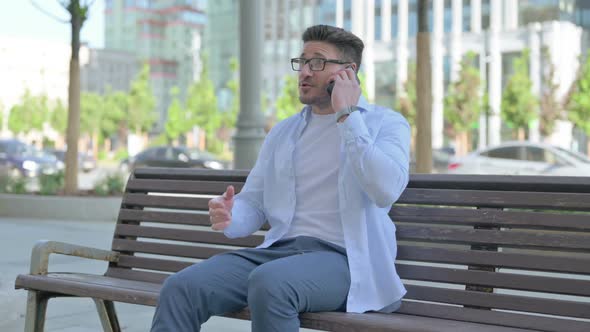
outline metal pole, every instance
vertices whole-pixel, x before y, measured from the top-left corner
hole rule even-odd
[[[234,157],[234,168],[239,169],[249,169],[253,167],[256,161],[260,147],[264,139],[264,119],[262,115],[261,103],[262,70],[260,60],[263,55],[263,2],[256,0],[243,0],[239,2],[240,36],[240,110],[237,123],[237,131],[234,137],[235,146]]]

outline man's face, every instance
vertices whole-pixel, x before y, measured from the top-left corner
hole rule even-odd
[[[302,104],[311,105],[315,105],[323,108],[331,105],[331,99],[326,90],[330,77],[335,73],[345,68],[345,65],[327,62],[323,71],[312,71],[309,64],[304,65],[299,74],[299,99]],[[305,59],[320,58],[334,60],[343,60],[340,51],[334,46],[328,43],[316,41],[305,42],[300,57]]]

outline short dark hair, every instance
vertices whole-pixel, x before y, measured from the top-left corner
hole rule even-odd
[[[352,33],[341,28],[327,25],[315,25],[306,29],[302,36],[302,39],[304,43],[311,41],[319,41],[328,43],[336,47],[342,54],[345,58],[344,60],[355,62],[357,66],[357,72],[359,69],[361,64],[364,45],[363,41],[358,37]]]

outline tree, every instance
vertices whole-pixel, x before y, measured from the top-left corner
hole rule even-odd
[[[167,120],[165,126],[165,132],[169,142],[177,139],[182,134],[186,133],[190,128],[190,123],[187,127],[187,115],[178,97],[179,93],[179,89],[175,86],[169,91],[172,97],[172,101],[168,109],[167,116]]]
[[[481,110],[481,99],[479,95],[480,81],[480,75],[479,71],[474,65],[475,54],[471,52],[465,55],[461,62],[461,67],[458,79],[450,85],[448,93],[444,101],[444,115],[446,120],[450,125],[457,142],[456,146],[459,154],[463,155],[467,153],[469,149],[469,130],[477,126]]]
[[[568,109],[568,119],[579,128],[588,136],[590,136],[590,56],[587,56],[585,64],[581,65],[581,70],[578,78],[575,84],[574,90],[572,94]],[[590,141],[588,145],[590,154]]]
[[[528,65],[529,51],[525,49],[520,57],[516,58],[513,62],[514,72],[509,79],[506,87],[503,92],[501,105],[502,111],[501,115],[503,119],[509,126],[518,130],[518,138],[522,140],[525,138],[524,132],[525,128],[528,128],[529,122],[533,120],[536,116],[537,100],[532,91],[532,83],[529,77],[529,70]]]
[[[156,115],[155,111],[156,101],[151,88],[149,79],[150,73],[150,67],[146,62],[138,75],[131,84],[128,100],[128,114],[127,123],[128,127],[134,131],[137,136],[149,132],[156,120]]]
[[[84,23],[88,17],[88,11],[94,0],[83,1],[77,0],[59,0],[62,7],[68,12],[70,17],[69,21],[61,19],[45,11],[32,0],[33,5],[59,21],[63,23],[69,23],[71,26],[71,55],[69,69],[68,110],[68,121],[66,137],[67,146],[66,159],[65,184],[65,190],[66,194],[72,194],[77,191],[78,165],[78,146],[80,119],[80,67],[79,63],[80,33]]]
[[[297,76],[293,75],[286,75],[283,79],[284,83],[280,94],[276,101],[276,118],[277,122],[281,121],[295,114],[301,110],[302,106],[299,100],[298,84],[298,80]]]
[[[418,18],[417,53],[417,77],[416,81],[417,101],[417,117],[416,124],[417,130],[420,134],[416,136],[416,171],[420,173],[430,173],[432,168],[432,128],[431,117],[432,97],[430,51],[430,37],[428,23],[429,0],[418,0],[417,8]]]
[[[239,75],[239,64],[237,58],[232,58],[230,62],[230,67],[232,74],[232,79],[227,83],[227,87],[230,91],[232,96],[232,102],[229,110],[225,111],[222,117],[222,125],[223,125],[229,128],[233,128],[236,126],[237,118],[239,113],[240,103]]]
[[[543,76],[542,94],[540,100],[540,115],[539,128],[542,136],[546,137],[552,134],[557,120],[563,117],[563,105],[559,101],[557,95],[559,84],[555,76],[556,69],[554,63],[552,62],[551,55],[547,47],[543,47],[542,51],[544,63],[546,63],[545,69]]]
[[[217,138],[217,131],[221,124],[221,116],[219,112],[217,99],[213,83],[209,76],[208,70],[209,66],[207,65],[208,61],[206,55],[202,55],[201,58],[203,65],[199,80],[191,85],[188,90],[186,105],[187,110],[191,127],[195,125],[199,127],[205,134],[205,146],[206,150],[216,153],[220,152],[220,144]]]
[[[42,130],[42,126],[49,114],[47,96],[43,95],[39,96],[33,96],[27,88],[21,99],[21,103],[13,106],[11,109],[8,121],[8,126],[11,131],[16,134],[22,133],[26,134],[34,130]]]

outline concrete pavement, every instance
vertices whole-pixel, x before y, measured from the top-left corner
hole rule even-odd
[[[26,300],[26,291],[14,289],[14,281],[18,274],[28,272],[31,249],[37,240],[44,239],[61,241],[105,249],[110,249],[115,222],[94,221],[76,222],[70,221],[40,220],[9,218],[0,217],[0,332],[22,332],[24,327]],[[93,301],[89,299],[61,298],[49,300],[45,331],[86,332],[102,330]],[[115,303],[123,331],[137,332],[149,330],[154,308],[150,307]],[[106,263],[58,255],[50,257],[49,270],[67,272],[71,271],[102,274],[106,268]],[[202,332],[234,332],[250,330],[250,322],[218,317],[214,317],[203,326]],[[302,329],[301,331],[314,331]]]

